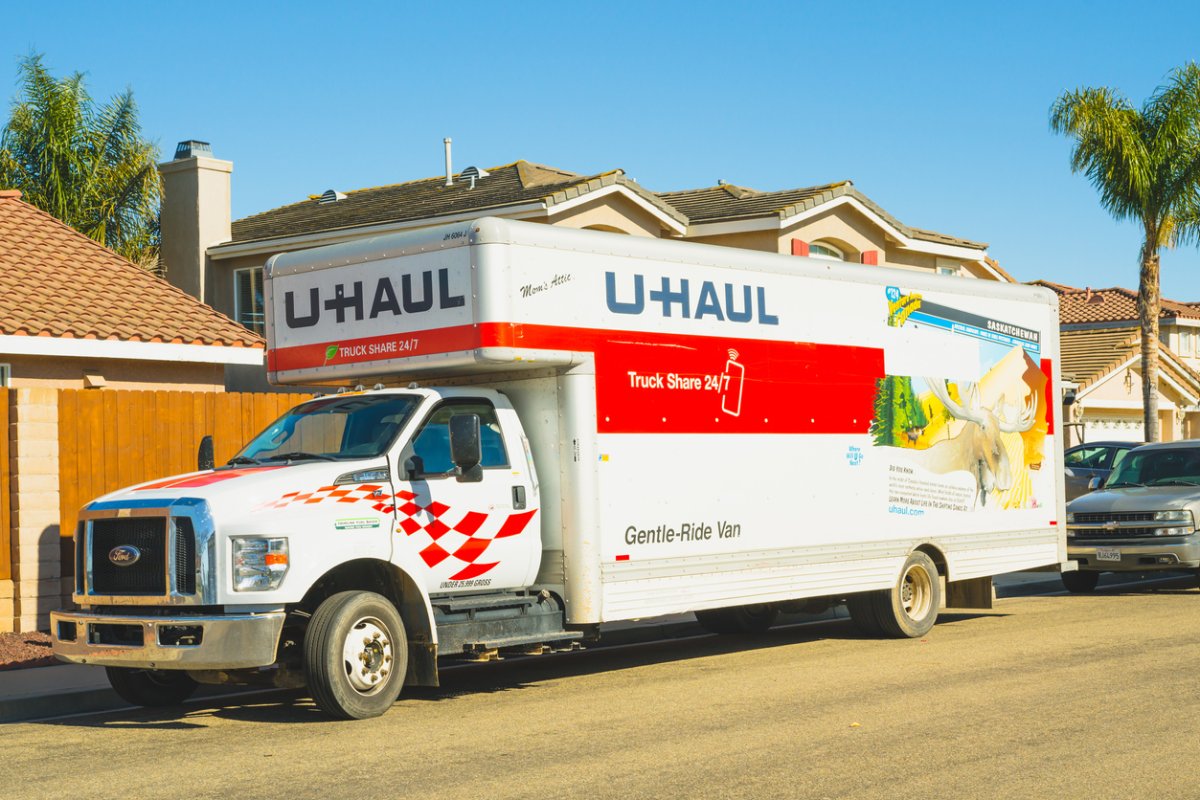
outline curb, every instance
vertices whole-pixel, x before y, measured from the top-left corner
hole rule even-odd
[[[110,689],[90,689],[78,691],[7,699],[0,699],[0,724],[36,719],[118,709],[129,706]]]

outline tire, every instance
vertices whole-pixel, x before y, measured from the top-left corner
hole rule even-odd
[[[935,624],[941,604],[941,586],[936,566],[929,556],[919,551],[914,551],[907,558],[896,585],[892,589],[869,593],[872,605],[883,635],[892,638],[917,638],[929,632]]]
[[[1099,572],[1078,570],[1070,572],[1065,572],[1061,573],[1062,583],[1067,590],[1072,593],[1090,593],[1097,587]]]
[[[848,596],[847,601],[847,607],[853,624],[865,635],[875,637],[883,636],[883,628],[875,612],[875,599],[876,591]]]
[[[155,670],[113,667],[106,667],[106,674],[112,689],[124,700],[132,704],[148,707],[162,707],[179,705],[189,698],[196,690],[197,684],[186,672],[173,670]]]
[[[765,604],[757,604],[735,607],[703,610],[694,612],[698,622],[706,631],[716,634],[756,634],[766,632],[775,622],[779,613],[778,608]]]
[[[388,710],[400,694],[407,670],[408,646],[404,625],[394,606],[384,597],[373,592],[348,591],[333,595],[321,603],[309,622],[304,639],[304,659],[307,683],[316,704],[325,713],[340,719],[362,719],[380,716]]]

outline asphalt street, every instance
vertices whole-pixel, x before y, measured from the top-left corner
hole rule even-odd
[[[1194,578],[1104,590],[1088,596],[1035,596],[1003,599],[992,612],[944,612],[941,623],[923,640],[863,639],[846,620],[780,628],[758,637],[703,636],[463,667],[446,672],[442,688],[409,691],[383,718],[359,722],[328,722],[303,696],[279,694],[189,706],[173,713],[132,710],[0,726],[0,787],[7,798],[338,798],[348,797],[493,798],[898,798],[1197,798],[1200,788],[1191,759],[1199,726],[1200,600]]]

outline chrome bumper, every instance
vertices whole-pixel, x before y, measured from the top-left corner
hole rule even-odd
[[[54,654],[61,660],[76,663],[119,667],[169,669],[230,669],[266,666],[273,663],[286,612],[279,611],[258,614],[158,617],[100,615],[78,612],[51,612],[51,628]]]
[[[1193,534],[1185,537],[1172,537],[1167,541],[1144,541],[1134,542],[1129,540],[1108,542],[1089,541],[1076,543],[1068,538],[1067,543],[1068,558],[1086,563],[1080,563],[1080,569],[1094,571],[1138,571],[1183,569],[1200,567],[1200,535]],[[1097,560],[1096,549],[1118,550],[1121,556],[1119,561]],[[1168,563],[1159,563],[1165,559]]]

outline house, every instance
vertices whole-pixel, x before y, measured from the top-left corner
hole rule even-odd
[[[218,391],[224,389],[226,365],[262,365],[264,344],[261,337],[31,205],[22,202],[19,190],[0,191],[0,387],[173,389]]]
[[[69,564],[70,531],[60,532],[62,482],[81,478],[65,465],[90,464],[92,448],[71,448],[60,441],[61,421],[60,390],[73,389],[116,395],[111,389],[170,389],[212,393],[224,391],[226,366],[261,369],[265,345],[261,337],[20,199],[20,191],[0,191],[0,416],[7,433],[0,440],[0,631],[44,628],[50,611],[61,606],[64,593],[69,600],[71,583],[63,580],[62,560]],[[121,420],[103,421],[115,430]]]
[[[209,144],[193,140],[179,143],[174,159],[159,165],[165,188],[162,212],[163,252],[169,281],[255,331],[263,332],[262,268],[269,257],[277,253],[488,215],[550,224],[893,267],[978,279],[1013,281],[988,255],[985,244],[906,225],[858,191],[850,181],[784,191],[762,191],[723,183],[707,188],[655,193],[643,187],[618,169],[588,176],[523,160],[484,169],[468,167],[454,174],[448,166],[443,176],[345,192],[332,188],[297,202],[233,221],[230,209],[231,162],[214,158]]]
[[[1103,439],[1144,441],[1141,366],[1141,336],[1137,308],[1137,292],[1122,288],[1080,289],[1046,281],[1034,282],[1055,291],[1060,298],[1061,370],[1064,383],[1072,384],[1073,400],[1065,407],[1066,446]],[[1163,298],[1161,302],[1158,394],[1160,439],[1164,441],[1200,437],[1200,304],[1179,302]]]

